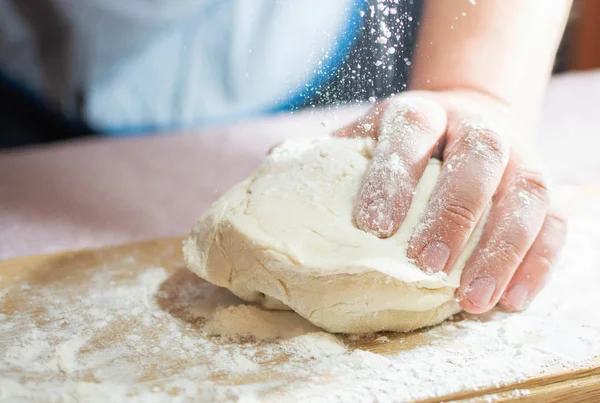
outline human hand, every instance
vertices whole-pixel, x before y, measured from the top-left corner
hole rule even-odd
[[[358,227],[381,238],[389,237],[396,232],[407,214],[415,188],[430,158],[435,157],[443,161],[442,170],[428,205],[412,235],[408,248],[408,255],[422,269],[429,272],[449,271],[463,249],[476,224],[489,206],[489,213],[480,242],[466,264],[456,296],[463,309],[472,313],[484,313],[499,303],[505,310],[516,311],[523,310],[545,284],[550,269],[564,243],[567,221],[551,207],[547,182],[532,156],[529,137],[508,105],[490,96],[474,91],[455,90],[442,92],[410,91],[375,105],[365,117],[337,131],[334,135],[341,137],[371,137],[379,139],[376,150],[359,195],[356,217]]]

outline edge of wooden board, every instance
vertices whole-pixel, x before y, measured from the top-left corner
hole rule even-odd
[[[450,402],[510,402],[514,401],[543,402],[581,402],[600,401],[600,367],[595,367],[571,371],[566,373],[541,375],[524,381],[520,383],[469,391],[455,393],[447,396],[420,400],[419,403]],[[589,400],[594,397],[597,400]],[[600,364],[600,360],[596,362]]]
[[[600,356],[596,362],[597,367],[577,370],[564,373],[548,373],[526,380],[521,383],[483,389],[461,392],[446,396],[423,400],[420,403],[429,403],[442,401],[465,402],[485,402],[489,401],[500,402],[518,401],[549,402],[569,402],[573,403],[595,401],[600,401]],[[181,244],[184,237],[166,237],[162,238],[98,247],[63,251],[52,253],[26,256],[0,261],[0,275],[22,275],[24,271],[37,269],[57,260],[68,262],[74,262],[82,259],[91,264],[100,262],[104,259],[117,259],[155,249],[161,253],[147,254],[144,259],[168,263],[167,266],[173,266],[173,262],[182,263]],[[360,348],[360,345],[355,345],[350,348]]]

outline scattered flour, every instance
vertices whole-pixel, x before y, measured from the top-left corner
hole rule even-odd
[[[0,402],[88,402],[127,401],[131,402],[290,401],[344,402],[349,401],[406,401],[440,397],[467,390],[485,389],[522,381],[557,367],[573,370],[596,364],[600,353],[600,320],[594,307],[599,306],[600,262],[600,208],[595,200],[574,206],[566,249],[550,283],[525,312],[518,314],[495,312],[482,316],[463,315],[441,325],[412,335],[379,334],[360,336],[340,336],[323,333],[295,313],[264,310],[251,306],[183,269],[171,274],[159,267],[126,273],[132,262],[123,260],[102,266],[83,269],[77,280],[38,284],[28,278],[27,287],[3,277],[0,302]],[[4,300],[19,300],[19,309],[9,312]],[[485,396],[492,403],[507,394]],[[516,397],[528,394],[527,389],[510,392]],[[384,349],[397,352],[384,355],[375,353]]]
[[[59,369],[63,372],[68,374],[72,372],[76,367],[76,362],[77,356],[81,347],[87,342],[87,340],[76,337],[58,345],[56,349],[56,355],[57,365]]]
[[[320,359],[326,357],[340,355],[344,354],[347,350],[343,342],[339,340],[336,336],[323,332],[317,332],[315,333],[310,333],[294,337],[281,343],[281,346],[285,352],[289,353],[293,359]]]

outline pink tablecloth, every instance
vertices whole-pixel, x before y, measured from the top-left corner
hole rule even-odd
[[[98,246],[159,237],[185,234],[206,207],[231,185],[248,175],[258,164],[270,146],[286,138],[324,134],[357,116],[361,111],[355,108],[332,112],[315,112],[281,116],[188,134],[117,139],[103,138],[0,153],[0,259],[67,249]],[[600,72],[564,75],[553,80],[546,102],[544,120],[539,146],[551,172],[560,183],[599,183],[600,161],[597,157],[600,140]]]
[[[287,138],[323,134],[361,114],[355,107],[337,113],[315,112],[281,116],[194,133],[122,138],[97,138],[9,152],[0,152],[0,259],[69,249],[121,243],[130,241],[185,234],[206,207],[233,184],[241,180],[254,170],[271,146]]]

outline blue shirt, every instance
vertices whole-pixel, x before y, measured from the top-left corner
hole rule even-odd
[[[38,0],[34,2],[17,0],[0,0],[0,74],[68,120],[84,122],[96,131],[115,135],[139,132],[177,130],[299,107],[312,99],[339,100],[330,93],[354,91],[347,88],[349,82],[372,81],[367,87],[363,82],[354,95],[365,98],[377,92],[377,80],[390,74],[389,66],[405,65],[407,59],[401,49],[393,54],[386,52],[390,44],[380,45],[381,27],[376,17],[386,11],[387,25],[397,27],[396,43],[403,46],[408,30],[412,0],[386,1],[391,5],[385,10],[375,1],[355,0]],[[377,64],[382,50],[388,59],[382,70]],[[399,92],[407,74],[400,74],[402,79],[393,88]],[[369,52],[358,52],[357,47],[369,47]],[[359,75],[372,70],[367,78]],[[399,9],[390,16],[390,8]]]

